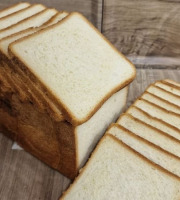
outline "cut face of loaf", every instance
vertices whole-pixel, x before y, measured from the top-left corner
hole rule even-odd
[[[130,131],[150,142],[153,143],[163,149],[176,156],[180,158],[180,144],[179,140],[177,140],[164,132],[151,126],[136,118],[128,114],[122,114],[117,122],[117,123]]]
[[[77,13],[72,13],[62,21],[40,32],[10,45],[10,50],[11,52],[19,62],[20,66],[25,70],[28,75],[32,76],[36,84],[42,86],[47,93],[48,96],[52,96],[62,109],[63,113],[68,121],[74,125],[79,125],[88,120],[111,95],[125,86],[132,81],[135,75],[135,70],[132,64],[129,62],[115,49],[106,40],[83,16]]]
[[[90,159],[79,175],[74,182],[64,194],[60,200],[77,200],[82,199],[95,200],[93,199],[100,200],[107,199],[120,200],[118,199],[125,200],[129,199],[138,200],[142,199],[145,200],[150,200],[154,199],[159,200],[167,200],[171,199],[175,200],[179,200],[180,196],[180,179],[173,176],[169,173],[161,168],[155,165],[149,161],[125,144],[114,137],[107,134],[101,141],[98,145],[96,149],[93,153]]]
[[[2,30],[12,25],[17,23],[23,19],[25,19],[35,14],[40,12],[46,8],[46,7],[40,4],[36,4],[38,5],[33,5],[23,9],[17,12],[13,13],[12,14],[2,18],[0,18],[0,30]]]
[[[156,164],[167,170],[173,174],[179,177],[180,177],[180,159],[159,148],[159,147],[139,137],[135,134],[134,133],[129,131],[123,127],[118,124],[112,124],[110,128],[107,130],[107,134],[111,134],[113,135],[124,143],[129,146],[136,151],[148,159],[152,161]]]
[[[10,7],[4,9],[0,11],[0,18],[4,17],[11,14],[23,9],[29,7],[30,5],[30,4],[26,2],[21,2],[23,3],[20,3],[13,5]]]
[[[151,103],[143,99],[139,99],[141,100],[137,100],[134,104],[134,106],[135,106],[141,109],[146,112],[152,116],[157,118],[163,121],[164,121],[169,124],[180,130],[180,116],[177,114],[169,111],[156,105],[156,104]]]
[[[132,106],[125,112],[127,113],[138,119],[139,119],[144,122],[156,128],[161,130],[167,134],[168,134],[177,139],[180,141],[180,130],[165,122],[155,117],[153,117],[146,112],[137,107],[133,106]]]
[[[162,81],[165,82],[165,83],[177,88],[180,89],[180,84],[172,80],[166,79]]]
[[[148,92],[144,92],[144,93],[141,97],[141,99],[144,99],[161,107],[167,110],[171,111],[180,115],[180,107],[169,102],[157,96],[159,94],[155,95],[154,95]]]

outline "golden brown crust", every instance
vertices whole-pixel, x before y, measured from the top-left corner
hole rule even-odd
[[[22,3],[23,2],[20,2],[11,6],[8,6],[8,7],[1,10],[0,9],[0,13],[8,10],[13,8],[14,7],[15,7]],[[31,4],[27,2],[25,2],[26,4],[30,6]],[[7,17],[5,16],[3,17],[1,17],[0,19],[4,18],[5,17]],[[19,12],[17,11],[15,12],[14,13]],[[25,9],[24,7],[23,9]],[[10,15],[10,14],[9,13],[9,15]],[[13,13],[12,13],[12,14],[13,14]]]
[[[102,142],[107,138],[107,139],[111,139],[118,143],[119,144],[123,146],[128,150],[130,151],[137,156],[153,167],[154,167],[159,170],[171,177],[173,177],[175,180],[180,181],[180,178],[175,175],[171,173],[167,170],[156,164],[139,153],[126,144],[122,141],[118,139],[114,136],[110,134],[105,134],[107,135],[104,135],[98,144],[96,148],[93,152],[89,160],[86,164],[82,169],[79,174],[74,181],[70,186],[63,194],[60,198],[59,200],[63,200],[66,195],[74,184],[79,180],[83,173],[85,171],[92,159],[96,154],[96,153],[100,147]]]
[[[133,116],[127,113],[123,113],[125,114],[122,114],[117,122],[118,123],[121,119],[123,116],[127,116],[133,120],[143,125],[144,125],[149,128],[161,134],[161,135],[165,135],[166,136],[170,139],[177,143],[178,146],[180,143],[180,141],[167,133],[166,133],[161,130],[150,125],[145,122],[144,122]]]
[[[163,102],[168,104],[176,109],[178,109],[179,111],[180,107],[180,106],[174,104],[158,96],[147,91],[145,91],[141,97],[143,99],[144,99],[143,96],[145,94],[147,94],[156,98],[157,99],[159,99],[160,101],[164,101]],[[146,99],[145,98],[145,100],[146,100]],[[148,101],[148,100],[147,99],[147,101]]]
[[[172,87],[177,88],[175,89],[180,89],[180,83],[173,80],[167,79],[163,80],[162,81],[162,82],[167,84],[171,86]],[[167,81],[172,81],[170,82]]]
[[[52,25],[49,27],[40,31],[39,32],[16,41],[9,46],[9,53],[15,58],[13,58],[16,62],[21,68],[26,73],[27,73],[36,84],[40,85],[50,98],[51,98],[59,105],[59,109],[61,109],[67,121],[68,121],[75,126],[78,125],[79,125],[89,120],[97,111],[103,104],[103,103],[115,93],[126,86],[131,82],[132,82],[135,77],[136,73],[134,65],[117,50],[104,36],[102,36],[100,32],[84,17],[78,13],[71,13],[71,14],[56,24]],[[87,117],[81,120],[76,119],[68,108],[59,100],[55,97],[55,94],[54,94],[44,85],[42,81],[37,79],[36,77],[30,69],[18,56],[14,51],[13,49],[13,45],[19,42],[21,42],[25,40],[27,38],[33,37],[35,35],[40,34],[43,32],[45,32],[63,23],[71,17],[74,15],[79,15],[106,41],[119,55],[127,60],[132,67],[132,71],[133,71],[132,75],[129,79],[113,89],[100,101],[88,115]]]
[[[0,30],[0,33],[4,33],[3,32],[11,29],[12,28],[16,27],[16,26],[21,24],[29,20],[33,17],[33,18],[40,15],[50,9],[45,9],[29,17],[24,19],[19,22],[8,27]],[[55,8],[54,10],[56,10]]]
[[[10,106],[7,105],[7,103],[0,105],[0,116],[4,116],[0,120],[0,124],[3,124],[7,130],[11,131],[11,135],[7,135],[12,139],[15,140],[20,146],[33,155],[53,168],[57,170],[62,173],[69,178],[73,179],[76,175],[78,171],[76,167],[76,158],[74,128],[70,124],[66,122],[62,122],[58,123],[54,121],[45,113],[41,113],[35,109],[33,105],[29,103],[24,103],[20,102],[16,94],[13,94],[10,103],[9,101]],[[0,103],[5,101],[0,96]]]
[[[164,153],[173,157],[179,161],[180,161],[180,157],[177,156],[169,152],[157,145],[147,140],[133,132],[127,129],[119,124],[114,123],[111,127],[115,126],[116,127],[119,129],[123,130],[125,132],[129,135],[130,135],[135,138],[138,139],[138,140],[143,142],[152,147],[162,151]],[[111,134],[110,129],[105,133],[107,134]],[[171,171],[170,173],[172,173]],[[180,177],[179,175],[178,177]]]
[[[178,90],[180,90],[180,86],[179,88],[178,86],[168,82],[164,80],[161,81],[161,82],[166,85]]]
[[[176,127],[172,126],[172,125],[167,123],[162,120],[152,116],[143,110],[137,107],[132,105],[133,106],[129,107],[129,109],[125,112],[128,113],[128,110],[134,107],[134,108],[138,110],[148,117],[148,118],[153,119],[153,120],[161,123],[170,128],[175,130],[175,131],[179,132],[180,135],[180,130]]]

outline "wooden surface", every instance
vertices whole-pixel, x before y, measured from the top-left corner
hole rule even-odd
[[[179,57],[180,53],[180,43],[179,39],[180,21],[180,5],[179,1],[171,0],[150,0],[152,1],[142,0],[135,1],[129,0],[88,0],[84,1],[80,0],[42,0],[38,2],[59,10],[76,11],[82,12],[96,27],[98,27],[117,48],[127,55],[132,57],[137,64],[141,61],[142,64],[137,71],[137,76],[133,83],[131,84],[128,97],[127,106],[131,105],[134,100],[143,92],[148,85],[156,80],[167,78],[180,81]],[[59,173],[44,164],[26,152],[17,150],[11,150],[12,145],[12,141],[0,134],[0,200],[57,200],[70,183],[70,181]],[[18,0],[0,0],[0,8],[4,8],[13,3],[18,2]],[[177,67],[171,69],[173,61]],[[31,3],[38,3],[34,0],[30,0]]]
[[[151,1],[143,0],[139,0],[135,1],[129,0],[104,0],[103,19],[102,33],[122,52],[127,55],[134,56],[144,56],[163,57],[167,59],[164,61],[161,58],[161,62],[164,65],[168,64],[170,68],[174,62],[172,58],[179,60],[176,64],[180,63],[180,42],[179,38],[180,34],[179,32],[180,28],[180,1],[174,0],[149,0]],[[166,61],[169,57],[170,59],[168,63]]]

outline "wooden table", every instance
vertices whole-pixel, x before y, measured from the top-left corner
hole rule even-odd
[[[180,15],[178,11],[180,7],[179,1],[161,1],[155,0],[149,1],[141,0],[134,4],[129,0],[89,0],[85,1],[79,0],[58,0],[46,1],[41,0],[40,2],[48,6],[53,6],[60,10],[79,11],[83,13],[97,28],[120,50],[131,58],[140,58],[141,64],[137,59],[137,77],[130,86],[128,98],[127,107],[142,93],[149,84],[157,80],[169,78],[180,82],[180,64],[179,60],[180,46],[179,38],[180,22]],[[0,134],[0,200],[57,200],[65,189],[69,186],[71,181],[56,171],[50,168],[26,152],[17,150],[12,150],[12,141],[7,138],[2,134]],[[10,0],[4,1],[0,0],[0,8],[4,8],[14,2],[19,2]],[[35,1],[29,1],[34,3]]]

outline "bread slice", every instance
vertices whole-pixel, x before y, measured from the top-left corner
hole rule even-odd
[[[53,98],[58,103],[64,114],[66,119],[73,125],[80,125],[89,119],[108,98],[132,81],[135,75],[135,67],[121,55],[81,14],[76,13],[72,13],[61,22],[37,33],[16,42],[10,45],[10,51],[15,57],[14,59],[18,60],[21,68],[29,75],[33,78],[37,85],[41,85],[47,93],[47,95]],[[36,55],[33,60],[32,55]]]
[[[178,89],[180,89],[180,83],[174,81],[169,79],[165,79],[164,81],[163,79],[163,83],[169,84],[169,85]]]
[[[157,96],[159,94],[155,95],[148,92],[144,92],[142,96],[141,97],[141,98],[146,100],[159,106],[166,109],[167,110],[171,111],[175,113],[180,114],[180,106],[175,105]]]
[[[151,85],[145,90],[148,92],[158,96],[159,97],[169,102],[178,106],[180,106],[180,97],[176,95],[161,88],[153,85]]]
[[[139,108],[132,105],[126,112],[127,113],[140,120],[158,129],[159,129],[164,132],[179,140],[180,142],[180,130],[169,124],[157,118],[152,116],[148,113]]]
[[[179,89],[172,87],[164,82],[157,81],[154,85],[159,87],[163,89],[176,95],[180,97],[180,89]]]
[[[0,10],[0,18],[4,17],[11,14],[21,10],[30,6],[30,4],[26,2],[22,2],[15,4],[9,7],[2,10]]]
[[[122,114],[117,122],[119,124],[130,131],[137,134],[139,136],[158,146],[172,154],[180,158],[180,141],[174,138],[162,131],[152,126],[147,124],[140,120],[134,117],[129,114],[123,114],[123,116]]]
[[[40,12],[46,8],[46,7],[40,4],[34,4],[36,5],[32,5],[17,12],[11,14],[5,17],[1,18],[0,19],[0,30],[2,30],[12,25],[17,23],[23,19],[25,19],[35,14]]]
[[[177,114],[167,110],[163,108],[158,106],[159,105],[154,104],[143,99],[138,99],[133,105],[141,109],[146,112],[150,115],[159,119],[175,127],[180,130],[180,116]]]
[[[147,158],[147,159],[152,161],[156,164],[167,170],[180,178],[180,158],[178,158],[172,154],[170,154],[152,143],[148,142],[150,141],[145,140],[134,133],[126,129],[118,124],[112,124],[107,131],[106,135],[107,134],[111,134],[113,135],[124,143],[129,146],[140,154]]]
[[[82,170],[80,174],[69,188],[63,195],[60,199],[63,200],[71,200],[69,199],[77,200],[81,199],[96,200],[104,199],[123,200],[127,199],[140,200],[140,199],[147,200],[153,199],[160,200],[167,200],[171,199],[178,200],[180,197],[180,179],[176,177],[171,175],[170,173],[151,162],[118,139],[112,136],[107,134],[101,141],[92,155],[90,159],[86,165]]]
[[[32,27],[38,27],[45,23],[55,15],[58,11],[54,9],[46,9],[34,15],[33,16],[23,20],[3,30],[0,30],[0,39],[1,39],[13,34],[26,29]]]
[[[49,25],[47,26],[55,24],[62,20],[63,19],[67,16],[69,15],[69,13],[65,11],[63,11],[58,13],[53,17],[52,18],[52,19],[43,25]]]
[[[12,62],[9,68],[9,73],[7,73],[8,79],[12,81],[13,79],[13,85],[14,85],[22,100],[23,101],[29,97],[33,102],[39,106],[40,105],[41,110],[47,110],[52,117],[59,121],[63,119],[62,113],[61,112],[57,107],[51,100],[46,97],[46,95],[40,91],[37,92],[38,89],[35,85],[32,89],[31,87],[31,83],[27,80],[28,76],[25,80],[23,72],[18,67],[13,70],[13,71],[10,69],[14,67],[13,63]],[[44,25],[38,28],[30,28],[26,30],[17,33],[4,38],[0,41],[0,53],[3,54],[4,59],[6,63],[7,63],[10,58],[8,52],[8,48],[9,44],[17,40],[26,36],[34,33],[46,27],[55,23],[59,20],[62,20],[67,14],[67,12],[63,12],[56,14],[53,18],[47,21],[46,25]],[[43,95],[43,102],[40,103],[40,98],[41,100]],[[39,97],[38,92],[40,93],[41,92],[41,98]],[[16,71],[18,73],[13,73]],[[34,91],[32,93],[31,89],[32,90]],[[27,87],[26,85],[27,82]]]

